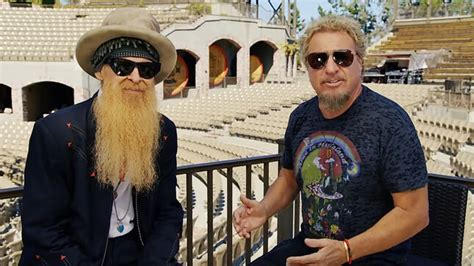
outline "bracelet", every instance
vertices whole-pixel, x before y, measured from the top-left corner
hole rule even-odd
[[[346,252],[346,260],[348,264],[352,264],[352,253],[350,248],[349,241],[346,239],[343,240],[345,250]]]

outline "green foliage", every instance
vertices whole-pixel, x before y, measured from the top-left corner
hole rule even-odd
[[[209,4],[203,3],[192,3],[186,8],[188,9],[190,14],[193,15],[201,16],[204,15],[211,14],[211,7]]]
[[[330,14],[336,14],[340,15],[349,16],[357,20],[361,25],[364,33],[369,34],[375,31],[380,27],[386,27],[389,22],[391,14],[390,10],[390,6],[392,5],[391,1],[370,0],[366,0],[364,4],[361,4],[360,1],[354,1],[348,2],[341,0],[328,0],[331,6],[331,10],[326,11],[319,5],[318,12],[320,16],[324,16]],[[382,7],[384,8],[379,8],[378,12],[382,9],[381,14],[377,12],[378,11],[372,7]]]
[[[463,0],[452,0],[452,2],[448,5],[451,7],[455,8],[465,6],[472,6],[472,2],[471,1]],[[445,5],[442,0],[431,0],[431,8],[434,9],[441,8],[445,6]],[[400,7],[406,7],[411,5],[411,1],[407,0],[400,0],[399,3]],[[421,8],[427,8],[429,4],[429,0],[421,0],[419,6]]]
[[[296,42],[292,43],[287,43],[282,46],[282,50],[286,56],[291,56],[295,54],[299,51],[299,44]]]
[[[393,1],[367,0],[362,4],[358,1],[328,0],[328,2],[332,7],[328,10],[324,10],[320,5],[318,8],[318,12],[321,17],[332,14],[341,15],[351,17],[358,21],[361,24],[362,30],[368,36],[369,42],[373,34],[379,34],[382,32],[386,32],[393,20],[393,12],[391,9],[393,5]]]
[[[289,18],[289,22],[290,26],[293,26],[294,20],[296,17],[296,32],[297,34],[304,30],[305,26],[305,19],[301,19],[300,12],[298,8],[296,8],[296,15],[295,17],[294,6],[294,2],[292,2],[289,7],[290,11]]]
[[[430,0],[421,0],[418,5],[412,5],[410,0],[403,0],[399,2],[400,8],[404,10],[410,10],[414,12],[414,18],[425,17],[427,16],[429,6],[431,10],[431,16],[456,15],[462,15],[471,14],[472,5],[473,5],[472,1],[466,0],[453,0],[448,5],[444,4],[443,0],[431,0],[431,7],[429,4]]]

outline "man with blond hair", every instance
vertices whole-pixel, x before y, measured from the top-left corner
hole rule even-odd
[[[301,191],[303,221],[300,233],[294,238],[278,244],[273,250],[256,260],[252,265],[338,265],[345,264],[370,265],[402,265],[406,263],[410,244],[408,240],[428,224],[427,175],[423,152],[414,127],[407,113],[397,104],[362,85],[363,60],[366,47],[360,25],[352,19],[330,15],[315,21],[308,29],[302,43],[302,50],[310,81],[317,96],[303,103],[291,114],[285,136],[285,149],[281,158],[282,169],[262,201],[251,200],[241,195],[242,206],[234,212],[234,227],[240,235],[248,238],[252,230],[262,225],[267,219],[292,202]]]
[[[78,42],[76,49],[77,62],[86,72],[101,81],[101,89],[94,97],[81,103],[58,111],[36,122],[31,137],[25,172],[25,181],[22,216],[24,246],[20,265],[177,265],[176,256],[182,229],[183,209],[176,199],[176,161],[177,143],[176,128],[172,121],[157,111],[157,99],[154,87],[173,70],[176,60],[176,50],[170,41],[161,34],[157,21],[143,9],[133,8],[123,8],[110,12],[101,26],[84,34]]]

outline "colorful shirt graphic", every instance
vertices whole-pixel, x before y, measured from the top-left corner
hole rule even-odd
[[[342,213],[350,216],[351,210],[345,207],[342,199],[344,198],[343,189],[344,185],[360,174],[360,157],[354,145],[348,138],[333,131],[319,131],[302,140],[296,154],[295,163],[297,174],[301,176],[302,181],[303,205],[303,220],[307,223],[312,234],[332,238],[339,238],[343,237],[343,233],[339,225],[339,218]]]
[[[408,115],[399,105],[364,86],[362,92],[350,109],[335,119],[327,119],[320,113],[318,98],[315,97],[303,103],[292,112],[285,135],[285,147],[281,161],[282,167],[293,170],[297,184],[301,192],[302,218],[301,230],[305,237],[314,238],[348,239],[369,229],[393,208],[392,193],[410,190],[422,187],[427,183],[427,176],[424,155],[413,125]],[[357,260],[360,265],[392,265],[403,264],[409,248],[409,242],[404,242],[385,251]]]

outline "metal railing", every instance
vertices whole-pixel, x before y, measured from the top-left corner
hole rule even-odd
[[[471,82],[467,83],[460,80],[450,80],[449,82],[445,82],[445,88],[430,89],[428,97],[430,104],[440,104],[443,106],[455,108],[461,108],[466,109],[470,111],[474,109],[474,91],[471,90]],[[446,86],[447,83],[450,86]]]
[[[179,167],[177,171],[177,175],[186,175],[186,241],[187,253],[186,260],[188,265],[192,265],[193,255],[193,225],[192,188],[193,176],[201,172],[207,172],[207,250],[207,259],[208,265],[213,265],[213,246],[214,242],[213,219],[214,208],[212,195],[213,177],[215,172],[219,172],[228,178],[226,184],[227,189],[226,202],[227,224],[226,228],[227,260],[226,265],[232,265],[232,249],[232,206],[233,197],[232,188],[235,182],[233,169],[237,167],[246,167],[246,173],[245,179],[246,185],[246,197],[251,199],[252,195],[251,179],[252,173],[252,166],[263,164],[263,174],[262,178],[264,191],[265,194],[269,186],[269,163],[279,161],[280,154],[252,157],[248,158],[189,165]],[[268,223],[266,223],[263,230],[264,248],[264,252],[268,251]],[[245,246],[245,260],[248,265],[250,262],[250,240],[247,238]]]
[[[397,11],[396,18],[398,20],[425,19],[437,18],[452,17],[466,16],[467,17],[472,15],[472,1],[458,1],[455,3],[443,3],[431,4],[420,3],[420,1],[405,1],[405,2],[399,1],[400,4]],[[413,4],[407,3],[406,2],[413,2]]]
[[[188,165],[178,167],[177,172],[177,176],[186,175],[186,206],[185,210],[186,216],[186,233],[185,231],[187,252],[186,257],[187,265],[193,265],[193,207],[192,202],[193,178],[203,172],[207,175],[206,185],[207,189],[207,261],[209,265],[213,265],[214,236],[213,219],[214,210],[213,197],[213,177],[215,173],[225,176],[227,181],[226,210],[227,217],[226,234],[225,242],[226,242],[228,253],[226,261],[226,265],[232,265],[233,260],[231,251],[232,249],[232,218],[233,194],[233,185],[237,183],[234,174],[234,169],[238,167],[245,167],[246,197],[252,199],[252,167],[259,165],[263,165],[263,175],[260,177],[263,183],[263,193],[266,193],[269,186],[269,164],[279,162],[280,154],[251,157],[247,158]],[[13,187],[15,188],[0,189],[0,199],[5,199],[21,197],[23,192],[23,187]],[[264,253],[268,251],[269,226],[266,222],[263,228],[263,245]],[[248,238],[245,245],[245,263],[250,264],[251,248],[251,244]]]
[[[233,185],[237,182],[234,177],[234,169],[237,167],[245,167],[246,197],[252,198],[252,167],[259,165],[263,165],[263,174],[259,177],[263,183],[263,194],[267,192],[269,185],[269,180],[270,174],[277,174],[269,172],[269,164],[279,162],[280,154],[251,157],[247,158],[181,166],[177,170],[177,176],[186,175],[186,231],[184,232],[186,236],[186,245],[187,249],[186,260],[187,265],[193,265],[193,209],[192,202],[193,178],[203,172],[207,174],[207,242],[207,261],[208,265],[213,265],[214,237],[213,219],[214,209],[212,190],[213,186],[213,177],[215,173],[225,176],[227,180],[226,211],[227,216],[225,241],[227,250],[225,265],[232,265],[235,258],[232,257],[232,208],[233,195],[232,191]],[[299,232],[300,197],[298,195],[295,201],[286,208],[278,213],[277,242],[293,237]],[[429,179],[447,183],[453,183],[465,185],[472,189],[474,188],[474,180],[470,179],[429,174]],[[22,197],[23,187],[16,187],[14,188],[0,189],[0,199]],[[263,253],[268,252],[269,227],[267,222],[263,228]],[[250,262],[250,258],[252,254],[250,240],[247,239],[245,245],[245,262],[247,266]],[[282,145],[279,145],[281,151]]]

